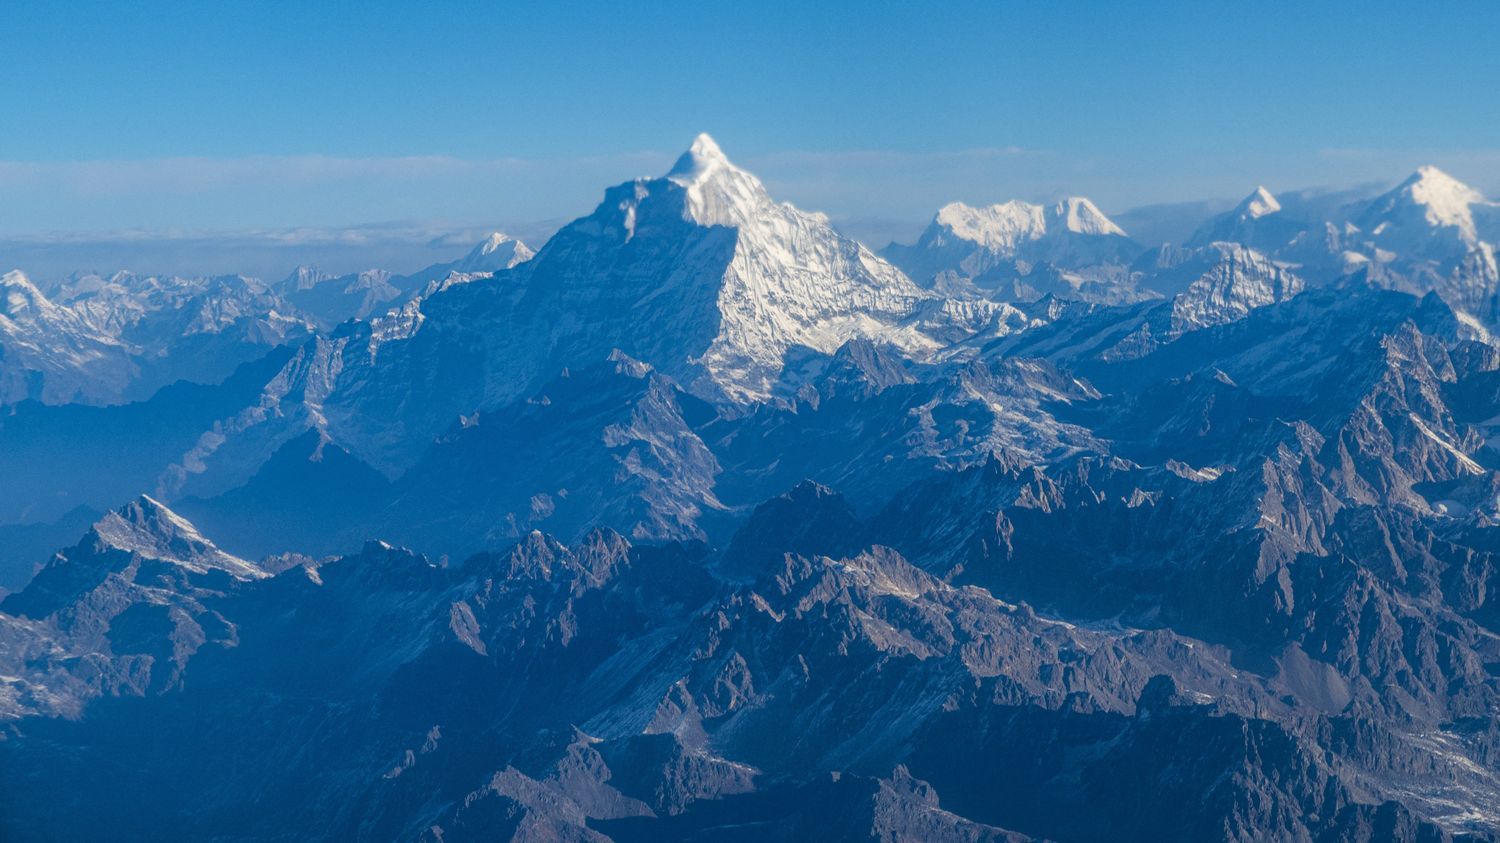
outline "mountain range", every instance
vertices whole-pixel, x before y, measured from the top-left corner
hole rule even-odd
[[[12,271],[0,282],[0,627],[0,831],[20,839],[148,839],[892,840],[1483,840],[1500,830],[1500,450],[1500,206],[1430,166],[1374,198],[1278,196],[1261,187],[1178,243],[1139,243],[1087,199],[944,206],[916,241],[875,251],[783,202],[702,134],[664,176],[625,182],[535,250],[498,232],[455,261],[403,276],[376,270],[336,278],[304,266],[284,280],[79,275],[42,283]]]

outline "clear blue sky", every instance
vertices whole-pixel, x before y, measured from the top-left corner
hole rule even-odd
[[[606,184],[661,171],[698,131],[712,132],[732,157],[761,174],[780,197],[837,215],[920,219],[949,198],[984,201],[1085,193],[1113,212],[1141,203],[1238,196],[1260,182],[1276,189],[1398,179],[1419,163],[1434,162],[1492,194],[1500,184],[1500,2],[1391,3],[820,3],[76,3],[0,2],[5,69],[0,87],[0,236],[41,231],[332,226],[387,220],[441,220],[475,224],[568,217],[589,211]]]

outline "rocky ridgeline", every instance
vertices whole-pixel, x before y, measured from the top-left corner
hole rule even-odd
[[[1500,556],[1500,355],[1495,346],[1494,204],[1429,168],[1386,194],[1337,208],[1260,189],[1181,246],[1144,249],[1088,201],[944,208],[917,244],[876,255],[812,215],[776,202],[705,135],[664,177],[626,182],[537,251],[493,237],[464,259],[414,276],[296,274],[280,285],[77,278],[52,290],[6,275],[0,381],[15,402],[0,417],[0,545],[25,549],[69,529],[73,545],[23,559],[0,606],[0,829],[25,836],[205,837],[410,839],[1437,840],[1500,834]],[[229,340],[197,344],[204,373],[112,407],[143,355],[187,353],[144,327],[169,324]]]

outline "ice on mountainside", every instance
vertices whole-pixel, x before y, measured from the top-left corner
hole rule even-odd
[[[1308,227],[1307,223],[1284,211],[1282,202],[1263,186],[1259,186],[1232,209],[1209,220],[1199,227],[1185,245],[1192,248],[1204,247],[1217,242],[1239,243],[1253,249],[1273,254],[1286,247]]]
[[[1237,244],[1217,243],[1210,250],[1210,266],[1183,291],[1172,299],[1172,318],[1174,330],[1183,331],[1231,322],[1241,318],[1254,309],[1290,299],[1303,291],[1305,284],[1300,277],[1261,254]]]
[[[946,229],[949,236],[977,244],[998,255],[1010,257],[1017,255],[1025,244],[1052,236],[1061,237],[1066,233],[1103,237],[1110,236],[1127,237],[1126,233],[1105,215],[1086,197],[1070,197],[1050,205],[1036,205],[1017,200],[985,207],[973,207],[959,202],[951,203],[940,209],[934,219],[934,225]]]
[[[565,367],[593,364],[616,349],[653,364],[697,397],[743,405],[767,400],[776,392],[787,355],[797,348],[830,355],[851,339],[869,339],[921,357],[942,345],[929,328],[936,317],[918,306],[939,299],[862,245],[835,232],[825,217],[774,201],[756,177],[732,164],[709,136],[701,135],[664,177],[639,179],[610,188],[594,212],[565,226],[530,260],[471,283],[447,286],[377,321],[356,358],[343,353],[338,379],[322,408],[336,437],[384,471],[395,472],[419,455],[422,443],[444,431],[456,416],[524,397]],[[413,397],[400,375],[412,367],[447,373],[447,361],[463,359],[471,376],[440,379]],[[408,428],[400,437],[375,428],[393,419]]]
[[[1139,297],[1130,287],[1124,268],[1142,249],[1087,198],[1071,197],[1046,206],[1016,200],[980,208],[957,202],[943,206],[914,245],[891,244],[881,253],[921,284],[947,294],[981,295],[1016,300],[1030,300],[1050,292],[1067,291],[1071,297],[1105,301],[1128,300]]]
[[[702,279],[719,285],[717,304],[720,325],[716,336],[696,359],[711,380],[732,397],[753,400],[768,397],[787,350],[794,345],[830,353],[852,338],[873,339],[916,353],[936,348],[934,341],[902,323],[921,301],[932,297],[862,245],[838,234],[822,215],[803,212],[790,205],[773,202],[758,179],[729,162],[712,138],[702,133],[671,170],[665,180],[686,191],[686,219],[702,226],[726,226],[736,229],[735,252],[721,279]]]
[[[955,238],[975,243],[997,253],[1013,253],[1021,243],[1038,239],[1046,233],[1046,218],[1042,206],[1014,200],[1006,203],[982,207],[973,207],[960,202],[950,203],[939,210],[934,220],[935,224],[944,228]]]
[[[57,403],[76,401],[102,403],[116,401],[138,370],[129,350],[118,339],[100,331],[73,309],[53,303],[20,271],[12,271],[0,276],[0,405],[30,398]]]
[[[1255,191],[1238,205],[1232,213],[1250,219],[1257,219],[1281,211],[1281,206],[1274,196],[1262,186],[1258,186]]]
[[[1100,236],[1113,235],[1123,237],[1127,236],[1123,230],[1107,217],[1087,198],[1079,197],[1070,197],[1050,206],[1047,214],[1049,226],[1060,224],[1063,229],[1073,233]]]
[[[1500,650],[1495,525],[1500,522],[1500,351],[1483,325],[1499,323],[1495,253],[1482,234],[1488,204],[1428,173],[1375,201],[1317,203],[1259,188],[1184,244],[1144,250],[1087,200],[942,207],[917,245],[891,250],[915,278],[831,229],[826,218],[776,201],[705,134],[662,176],[622,182],[536,252],[497,232],[460,257],[414,274],[297,272],[284,282],[82,275],[53,286],[0,278],[0,385],[41,391],[57,403],[0,399],[0,522],[58,519],[72,540],[0,606],[0,768],[10,772],[0,832],[174,840],[225,829],[247,838],[331,837],[381,839],[676,840],[759,835],[769,839],[1433,841],[1500,830]],[[231,377],[176,384],[130,406],[77,407],[58,388],[116,374],[75,365],[118,344],[124,365],[209,358],[221,339],[260,338]],[[57,525],[0,523],[0,545],[20,547]],[[318,326],[274,340],[269,327],[296,317]],[[1479,240],[1464,242],[1461,204]]]
[[[1433,166],[1423,166],[1400,185],[1372,201],[1353,221],[1380,247],[1401,255],[1445,257],[1476,247],[1480,240],[1474,212],[1476,206],[1488,205],[1482,194]]]
[[[293,309],[309,314],[327,329],[349,318],[373,319],[388,311],[401,308],[418,298],[429,295],[445,284],[470,280],[512,267],[531,258],[534,253],[523,243],[501,232],[492,232],[460,259],[431,265],[411,274],[397,274],[382,270],[371,270],[339,276],[322,273],[311,267],[300,267],[277,287]]]
[[[534,253],[526,244],[502,232],[497,231],[492,233],[473,248],[468,254],[451,266],[451,272],[468,273],[492,272],[510,268],[533,257]]]

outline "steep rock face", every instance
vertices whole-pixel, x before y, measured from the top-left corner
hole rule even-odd
[[[316,429],[310,429],[279,447],[244,484],[212,497],[184,497],[173,505],[210,533],[222,545],[253,559],[292,551],[319,556],[342,553],[361,545],[391,500],[391,481],[335,444]]]
[[[263,422],[295,415],[293,408],[281,415],[274,390],[268,389],[295,354],[284,347],[242,366],[219,386],[179,383],[162,389],[150,399],[112,407],[73,405],[54,406],[28,400],[0,415],[0,461],[8,482],[0,485],[0,521],[50,521],[81,505],[103,511],[146,491],[163,500],[172,500],[182,487],[178,478],[208,469],[204,462],[231,436],[255,420]],[[274,447],[254,454],[256,467],[273,451]]]
[[[1095,389],[1044,361],[1019,356],[1007,359],[987,358],[936,369],[902,368],[870,347],[852,344],[839,352],[787,403],[761,407],[745,417],[716,420],[699,431],[726,469],[719,485],[719,498],[729,504],[754,504],[808,479],[841,491],[858,508],[869,511],[904,486],[933,471],[944,471],[984,461],[995,451],[1004,449],[1037,461],[1101,447],[1086,429],[1058,420],[1054,409],[1091,402],[1099,396]]]
[[[773,203],[756,178],[731,165],[711,139],[701,135],[665,179],[684,191],[684,217],[702,227],[728,227],[737,231],[734,255],[717,289],[718,333],[698,358],[709,382],[733,399],[765,398],[788,349],[796,345],[829,354],[852,338],[877,339],[911,351],[933,347],[932,342],[899,325],[926,295],[897,270],[854,242],[836,235],[823,218]],[[703,394],[702,380],[686,379],[688,387]],[[635,214],[635,206],[625,208],[627,217]]]
[[[8,719],[33,714],[78,717],[89,700],[100,695],[135,695],[164,692],[180,682],[188,661],[204,646],[234,647],[236,627],[213,607],[216,599],[268,575],[258,566],[223,552],[179,516],[149,497],[144,496],[99,520],[76,546],[60,553],[40,571],[26,589],[0,602],[5,634],[4,668],[9,680],[0,710]]]
[[[722,508],[714,491],[720,463],[692,427],[713,415],[711,410],[646,365],[615,351],[610,360],[569,370],[527,399],[466,417],[395,484],[389,515],[404,542],[456,552],[501,547],[539,527],[572,541],[594,526],[606,525],[638,540],[701,539],[700,519]],[[497,477],[494,467],[503,465],[511,469]]]
[[[1489,243],[1480,243],[1444,274],[1440,274],[1431,281],[1431,287],[1461,314],[1477,320],[1483,328],[1482,335],[1492,333],[1500,323],[1500,266],[1497,262],[1495,247]]]
[[[312,266],[300,266],[278,284],[281,295],[300,312],[308,314],[325,330],[349,318],[368,318],[381,312],[408,291],[394,283],[397,279],[389,271],[374,269],[338,276],[325,273]]]
[[[261,357],[276,346],[303,341],[317,327],[328,329],[350,318],[369,318],[446,284],[462,283],[526,261],[533,253],[523,244],[497,231],[459,260],[434,265],[405,277],[378,269],[336,277],[302,266],[277,285],[238,275],[183,278],[119,272],[107,275],[85,272],[36,284],[16,270],[0,278],[4,296],[0,309],[0,404],[29,399],[50,403],[114,404],[147,399],[158,390],[180,380],[213,385],[230,376],[238,366]]]
[[[259,280],[235,274],[197,278],[147,276],[121,271],[106,278],[94,274],[76,275],[56,287],[53,298],[78,313],[90,326],[106,335],[115,336],[139,348],[146,357],[168,357],[173,343],[187,337],[227,334],[247,340],[296,337],[307,328],[293,308]]]
[[[973,821],[941,809],[936,791],[927,783],[913,777],[902,765],[883,778],[838,773],[800,786],[785,785],[769,791],[696,804],[688,813],[656,819],[624,819],[596,824],[617,841],[722,839],[792,841],[814,839],[920,840],[959,843],[990,841],[997,843],[1023,843],[1031,837]]]
[[[1029,471],[993,465],[915,487],[877,520],[891,530],[883,540],[908,551],[928,570],[1078,614],[1147,618],[1273,657],[1288,644],[1339,669],[1332,707],[1357,703],[1429,720],[1469,715],[1491,692],[1484,668],[1495,656],[1481,611],[1451,609],[1442,582],[1473,581],[1472,551],[1453,554],[1436,538],[1455,517],[1493,524],[1490,473],[1480,466],[1482,441],[1446,397],[1487,376],[1486,357],[1455,356],[1440,339],[1445,323],[1442,304],[1373,292],[1345,305],[1346,324],[1328,318],[1325,333],[1302,332],[1294,339],[1300,364],[1279,349],[1282,333],[1267,326],[1301,304],[1275,306],[1233,325],[1202,330],[1137,361],[1095,369],[1095,380],[1109,388],[1143,389],[1137,378],[1162,379],[1111,421],[1096,416],[1089,426],[1143,465],[1087,459]],[[1306,379],[1258,378],[1269,358],[1294,363]],[[1287,674],[1307,675],[1297,656],[1280,667]],[[1110,404],[1087,404],[1089,416]],[[921,528],[903,536],[900,524]]]
[[[1416,764],[1405,738],[1361,719],[1348,740],[1331,741],[1314,690],[1231,666],[1226,651],[1164,631],[1061,622],[976,587],[947,584],[883,547],[825,557],[794,552],[802,538],[756,530],[748,581],[725,589],[689,551],[632,547],[619,535],[597,531],[571,547],[534,532],[507,552],[480,555],[448,569],[376,542],[346,559],[243,581],[226,575],[214,592],[175,590],[178,607],[209,601],[233,625],[232,644],[185,653],[189,683],[167,685],[145,709],[109,699],[121,689],[83,693],[52,677],[47,687],[88,705],[86,719],[49,730],[49,741],[75,749],[60,755],[19,752],[15,741],[0,747],[26,788],[66,780],[89,798],[61,824],[110,822],[128,836],[149,816],[155,830],[188,833],[235,821],[251,835],[276,835],[322,815],[325,828],[371,836],[473,835],[504,830],[585,839],[668,839],[756,822],[773,833],[912,834],[955,840],[1096,837],[1089,805],[1110,804],[1110,834],[1128,839],[1193,838],[1214,827],[1245,837],[1266,829],[1338,839],[1438,834],[1435,828],[1382,798],[1399,785],[1374,773]],[[1454,776],[1474,751],[1460,742],[1435,767],[1403,773],[1399,786],[1408,798]],[[116,734],[108,751],[132,751],[143,773],[126,784],[87,773],[99,760],[98,734]],[[235,767],[205,778],[200,764],[255,723],[268,739],[240,746]],[[38,820],[23,788],[5,821],[19,830]],[[827,509],[826,495],[810,487],[786,499],[791,509]],[[1162,825],[1177,802],[1197,806],[1183,822]],[[317,792],[293,785],[311,774],[327,783]],[[185,797],[196,806],[190,814],[165,810]],[[1014,776],[986,772],[1005,758]],[[26,615],[5,615],[8,637]],[[142,507],[141,523],[169,524]],[[1139,788],[1117,786],[1128,769]],[[249,810],[272,800],[280,811]]]
[[[930,777],[952,807],[981,821],[996,822],[1049,839],[1189,840],[1328,839],[1353,840],[1443,840],[1445,833],[1393,802],[1364,803],[1359,788],[1340,778],[1341,769],[1309,749],[1304,740],[1269,721],[1209,713],[1215,703],[1180,688],[1166,676],[1156,676],[1142,692],[1133,718],[1076,710],[1043,711],[998,707],[956,711],[939,721],[911,762],[913,771]],[[1080,767],[1061,765],[1037,748],[1040,735],[1045,743],[1082,759]],[[1078,813],[1063,805],[1088,804],[1097,809]],[[1181,806],[1164,814],[1147,806],[1162,804]]]
[[[1257,308],[1286,301],[1305,290],[1304,280],[1284,266],[1255,251],[1234,243],[1217,242],[1198,249],[1176,249],[1169,246],[1158,250],[1151,261],[1141,260],[1135,265],[1151,288],[1173,294],[1168,305],[1152,311],[1130,335],[1120,340],[1105,356],[1114,359],[1129,359],[1146,354],[1190,331],[1238,321]]]
[[[1302,291],[1304,284],[1300,278],[1256,252],[1238,246],[1220,245],[1212,250],[1218,254],[1211,267],[1172,300],[1172,321],[1174,330],[1184,331],[1237,321],[1255,308],[1288,300]]]
[[[1471,336],[1487,338],[1496,326],[1498,279],[1494,255],[1500,204],[1487,200],[1479,192],[1434,167],[1424,166],[1390,190],[1370,198],[1353,191],[1320,195],[1305,191],[1288,195],[1286,202],[1259,188],[1231,211],[1206,221],[1187,243],[1187,248],[1202,248],[1217,242],[1238,243],[1292,269],[1312,285],[1370,284],[1420,295],[1436,291],[1457,311]]]
[[[720,570],[731,576],[753,578],[778,562],[782,554],[790,552],[802,555],[843,555],[858,550],[863,532],[859,517],[840,494],[812,481],[803,481],[788,492],[760,504],[739,530],[722,558]]]
[[[52,303],[23,273],[13,271],[0,276],[0,403],[14,403],[28,398],[51,403],[108,403],[138,371],[122,344],[91,329],[85,320],[69,309]]]
[[[1458,311],[1471,333],[1484,337],[1495,328],[1500,281],[1495,266],[1496,204],[1435,167],[1424,166],[1395,188],[1370,200],[1353,204],[1309,229],[1273,256],[1301,263],[1329,280],[1351,275],[1364,283],[1421,294],[1436,292]]]
[[[217,835],[448,840],[499,835],[582,840],[851,837],[946,839],[1440,839],[1449,832],[1495,835],[1500,677],[1500,357],[1485,326],[1493,279],[1483,202],[1457,190],[1478,242],[1430,173],[1382,200],[1320,215],[1259,191],[1232,214],[1231,235],[1256,240],[1288,208],[1315,223],[1273,254],[1224,240],[1155,254],[1083,280],[1068,244],[1118,242],[1089,205],[947,213],[946,236],[1012,255],[953,289],[921,290],[811,216],[774,203],[703,138],[666,177],[624,184],[527,262],[488,271],[505,242],[424,285],[374,321],[353,321],[247,365],[220,387],[171,386],[147,401],[109,408],[21,404],[0,416],[5,515],[59,517],[83,503],[116,507],[0,609],[0,834],[195,838]],[[1122,305],[1062,299],[998,303],[991,270],[1011,284],[1152,284],[1167,298]],[[234,334],[254,285],[224,280],[206,292],[188,284],[169,324]],[[60,321],[117,293],[78,282]],[[82,327],[139,334],[122,304]],[[169,499],[223,542],[223,550],[159,501]],[[27,292],[10,312],[46,307]]]
[[[449,287],[369,331],[351,330],[336,385],[323,407],[333,437],[385,471],[410,462],[416,449],[464,414],[516,400],[566,367],[597,361],[616,348],[674,378],[690,393],[715,401],[752,402],[768,398],[790,349],[804,347],[829,354],[851,338],[878,339],[917,354],[932,349],[936,342],[905,321],[930,295],[857,243],[839,236],[822,217],[772,202],[757,179],[730,163],[710,138],[702,136],[666,176],[612,187],[595,213],[566,226],[532,259],[490,279]]]
[[[79,506],[64,513],[55,520],[0,526],[0,590],[9,593],[23,588],[56,548],[65,546],[97,520],[103,514],[86,506]]]

